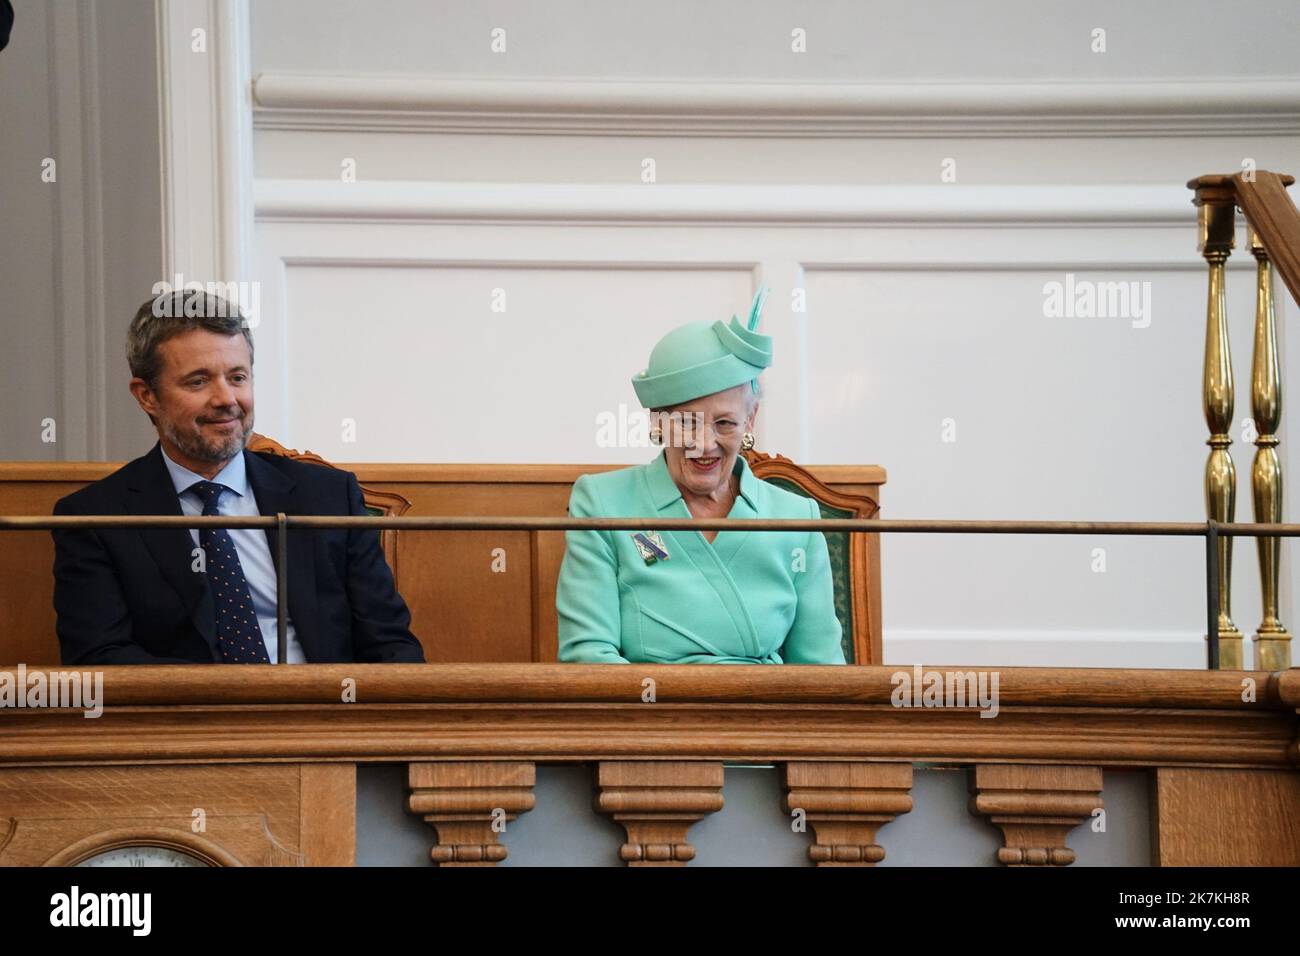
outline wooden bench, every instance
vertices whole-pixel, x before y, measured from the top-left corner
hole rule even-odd
[[[564,550],[563,532],[389,532],[385,532],[385,549],[429,662],[554,662],[557,654],[556,582]],[[371,510],[381,514],[549,517],[564,517],[572,483],[583,473],[612,470],[620,465],[515,464],[339,464],[357,475]],[[53,544],[49,532],[0,531],[0,626],[0,662],[58,665],[59,654],[52,603]],[[827,536],[836,570],[837,611],[846,627],[846,659],[861,664],[881,663],[880,560],[879,535],[834,533]],[[877,517],[885,470],[877,466],[798,466],[787,459],[749,452],[755,475],[817,498],[825,515]],[[119,463],[0,463],[0,515],[49,515],[57,499],[118,469]],[[318,456],[288,449],[262,436],[254,436],[250,450],[284,454],[333,466]],[[493,571],[493,551],[504,549],[505,572]]]

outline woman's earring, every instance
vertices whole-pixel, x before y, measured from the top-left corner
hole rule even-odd
[[[662,443],[662,429],[658,427],[653,427],[649,429],[649,438],[652,444],[659,445]]]
[[[752,450],[755,445],[755,435],[751,432],[745,432],[742,438],[741,450],[746,451]]]

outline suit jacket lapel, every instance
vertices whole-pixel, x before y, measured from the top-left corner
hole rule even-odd
[[[313,537],[320,532],[299,529],[288,533],[288,611],[295,633],[309,661],[312,659],[318,627],[318,611],[315,581]],[[293,481],[256,454],[244,451],[246,472],[261,514],[274,517],[277,513],[302,514],[293,494],[296,485]],[[279,571],[278,529],[271,529],[266,532],[273,562]]]
[[[217,649],[213,603],[206,576],[192,570],[195,545],[188,528],[142,529],[138,532],[164,578],[178,593],[196,628],[216,653]],[[156,444],[151,452],[131,463],[132,472],[128,484],[127,508],[132,515],[182,515],[178,495],[163,461],[160,445]]]

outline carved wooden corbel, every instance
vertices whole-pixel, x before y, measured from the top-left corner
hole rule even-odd
[[[998,850],[998,861],[1009,866],[1065,866],[1075,861],[1075,853],[1065,844],[1069,830],[1092,818],[1095,810],[1102,808],[1102,771],[1098,766],[976,765],[969,808],[972,813],[985,816],[1002,830],[1005,845]]]
[[[792,815],[802,811],[803,819],[813,830],[814,842],[808,849],[809,858],[818,866],[871,866],[885,858],[885,850],[875,842],[878,830],[901,814],[911,811],[912,767],[910,763],[795,762],[784,766],[785,809]]]
[[[620,850],[620,857],[630,866],[682,866],[695,857],[695,849],[687,840],[687,832],[690,826],[705,816],[722,809],[723,766],[721,762],[673,761],[601,761],[597,771],[596,810],[610,816],[624,827],[628,838]]]
[[[409,765],[409,811],[423,817],[435,830],[436,842],[431,851],[432,861],[445,866],[491,866],[507,858],[507,848],[498,840],[508,823],[534,807],[535,765],[531,762],[499,761],[413,763]]]

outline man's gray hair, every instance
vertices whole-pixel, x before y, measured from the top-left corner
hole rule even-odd
[[[151,389],[155,389],[162,364],[159,348],[162,343],[178,334],[197,329],[228,335],[242,334],[248,344],[251,362],[253,343],[247,320],[238,306],[218,294],[197,289],[179,289],[146,299],[137,311],[130,325],[127,340],[127,359],[132,375],[144,380]]]

